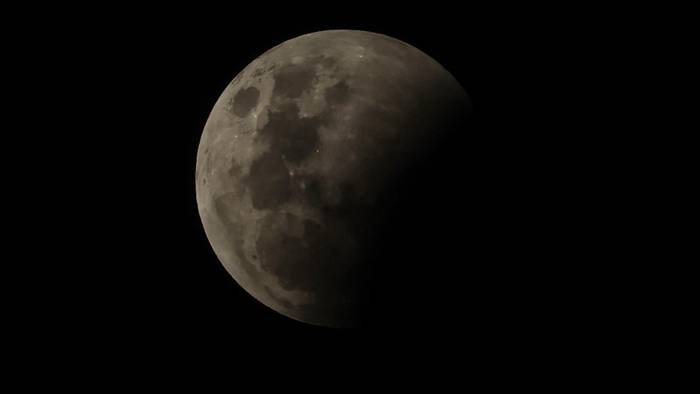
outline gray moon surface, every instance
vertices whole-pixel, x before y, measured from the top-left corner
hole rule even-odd
[[[366,280],[372,269],[367,264],[382,264],[370,257],[381,239],[383,197],[398,178],[405,176],[412,163],[427,156],[439,142],[447,123],[458,112],[470,108],[469,98],[455,78],[427,54],[397,39],[366,31],[332,30],[303,35],[276,46],[252,61],[225,89],[211,111],[200,140],[196,166],[196,196],[201,221],[214,252],[231,276],[253,297],[270,308],[293,319],[317,325],[336,327],[356,326],[367,299]]]

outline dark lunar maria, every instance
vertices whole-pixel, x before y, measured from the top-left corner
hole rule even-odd
[[[253,61],[229,84],[215,105],[206,124],[198,149],[196,176],[197,203],[204,228],[217,257],[237,282],[256,299],[278,312],[301,321],[324,326],[347,327],[362,325],[365,311],[372,302],[376,266],[382,264],[376,253],[388,228],[386,219],[403,179],[410,178],[413,167],[429,158],[444,136],[470,108],[469,98],[451,74],[426,54],[405,43],[383,35],[363,31],[333,30],[304,35],[280,44]]]

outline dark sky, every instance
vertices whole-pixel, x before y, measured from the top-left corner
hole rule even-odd
[[[185,8],[96,10],[55,18],[48,14],[34,22],[44,30],[18,47],[30,61],[43,114],[34,126],[45,131],[46,149],[54,164],[43,167],[42,189],[54,191],[50,203],[60,207],[49,229],[59,236],[51,247],[57,257],[35,281],[51,286],[53,297],[39,303],[49,322],[59,322],[66,334],[80,341],[92,337],[139,348],[140,343],[195,345],[201,342],[228,343],[238,336],[254,343],[276,335],[300,339],[327,338],[332,343],[371,334],[380,338],[411,338],[412,344],[432,342],[466,346],[505,348],[570,338],[594,323],[589,317],[601,300],[589,287],[591,279],[605,276],[591,245],[598,241],[588,228],[595,219],[598,196],[587,185],[597,165],[586,157],[601,136],[588,119],[596,109],[589,86],[595,82],[595,64],[581,49],[590,31],[580,29],[569,11],[550,19],[537,9],[496,9],[474,6],[407,6],[379,9],[377,5],[355,4],[352,12],[330,1],[324,7],[280,9],[270,3],[203,10]],[[434,168],[417,177],[415,187],[440,185],[442,190],[426,202],[409,201],[401,226],[416,226],[412,242],[425,242],[418,257],[406,251],[386,257],[401,262],[405,272],[386,286],[405,292],[405,297],[396,297],[399,320],[388,320],[380,333],[333,331],[300,324],[271,311],[241,290],[216,259],[200,224],[195,201],[194,176],[197,143],[211,107],[230,80],[258,55],[283,41],[308,32],[335,28],[368,30],[396,37],[426,52],[455,75],[475,103],[474,114],[467,129]],[[438,207],[442,216],[429,227],[409,215]]]

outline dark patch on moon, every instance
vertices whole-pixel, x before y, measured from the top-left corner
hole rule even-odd
[[[230,166],[227,172],[230,177],[235,180],[239,178],[242,172],[242,169],[240,165],[235,160],[231,160]]]
[[[244,117],[248,115],[256,106],[260,95],[260,91],[256,88],[251,86],[247,88],[242,89],[237,92],[233,99],[232,108],[233,113],[239,117]]]
[[[261,261],[261,268],[278,278],[282,288],[288,291],[296,290],[309,291],[319,295],[327,295],[337,293],[342,287],[342,278],[346,277],[348,266],[346,259],[353,254],[349,234],[342,230],[342,226],[325,227],[307,219],[302,219],[290,214],[273,213],[264,219],[259,236],[256,242],[256,249]],[[288,229],[300,226],[301,234],[293,234]]]
[[[292,193],[289,170],[286,163],[299,164],[314,152],[319,143],[318,129],[321,123],[320,119],[315,117],[303,118],[298,117],[298,106],[294,103],[286,103],[281,109],[269,113],[269,119],[265,126],[259,130],[258,138],[268,139],[269,149],[252,163],[249,175],[242,182],[250,189],[253,206],[257,209],[272,209],[290,200]]]
[[[295,198],[306,205],[313,207],[322,207],[321,182],[317,177],[304,174],[301,174],[294,177],[293,188]]]
[[[312,66],[292,64],[286,64],[278,69],[274,74],[275,82],[273,92],[276,95],[282,95],[291,98],[297,98],[301,96],[302,92],[310,87],[315,75],[315,70]]]
[[[307,58],[306,63],[311,66],[318,65],[322,68],[329,69],[336,67],[338,63],[336,59],[332,57],[327,55],[322,54],[320,55],[311,56]]]
[[[368,208],[368,204],[363,200],[356,189],[355,185],[348,182],[342,182],[338,183],[325,181],[317,175],[300,173],[295,176],[291,182],[292,188],[293,200],[305,206],[312,207],[318,209],[325,215],[330,214],[332,210],[338,213],[345,213],[351,216]],[[344,211],[347,207],[352,207],[346,212]]]
[[[348,100],[350,96],[350,92],[348,84],[343,80],[342,80],[332,86],[327,88],[324,92],[324,96],[326,103],[330,106],[337,106],[344,103]]]
[[[266,152],[252,163],[249,175],[243,178],[241,182],[250,189],[252,204],[255,209],[272,209],[288,201],[291,195],[290,178],[287,168],[281,156],[278,152],[270,150]]]
[[[322,56],[322,57],[319,63],[324,67],[327,68],[332,68],[336,66],[337,64],[337,60],[332,57],[326,56]]]
[[[260,131],[260,135],[264,136],[270,139],[271,144],[270,151],[277,153],[283,156],[285,160],[297,164],[307,158],[310,154],[314,152],[319,142],[318,128],[321,124],[320,119],[316,117],[302,118],[298,117],[298,106],[294,103],[288,103],[279,110],[270,112],[268,122]]]

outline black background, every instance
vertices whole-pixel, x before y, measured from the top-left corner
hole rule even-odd
[[[575,11],[528,8],[491,9],[473,6],[385,6],[358,3],[349,10],[334,4],[281,7],[262,4],[204,10],[173,6],[165,9],[60,10],[70,17],[40,19],[42,33],[20,49],[31,61],[37,93],[27,98],[40,115],[32,127],[42,131],[48,163],[35,170],[43,181],[36,202],[38,215],[53,214],[42,236],[49,238],[49,255],[32,281],[51,293],[35,304],[43,326],[52,326],[56,342],[130,349],[136,355],[155,346],[169,354],[175,348],[237,348],[281,342],[304,343],[309,349],[348,348],[360,343],[389,343],[398,348],[445,348],[493,356],[522,349],[555,351],[594,344],[621,312],[609,283],[618,273],[603,249],[614,240],[616,222],[600,223],[601,203],[612,198],[599,187],[619,181],[605,171],[608,146],[615,144],[597,117],[604,110],[597,87],[604,62],[589,55],[595,32]],[[375,305],[376,324],[356,330],[327,329],[303,324],[280,315],[254,300],[228,275],[209,245],[198,216],[193,182],[199,137],[213,104],[233,77],[258,55],[283,41],[308,32],[336,28],[368,30],[396,37],[426,52],[450,71],[470,95],[475,108],[465,127],[404,187],[406,197],[397,203],[395,230],[381,254],[388,267],[378,274],[386,283],[384,298]]]

